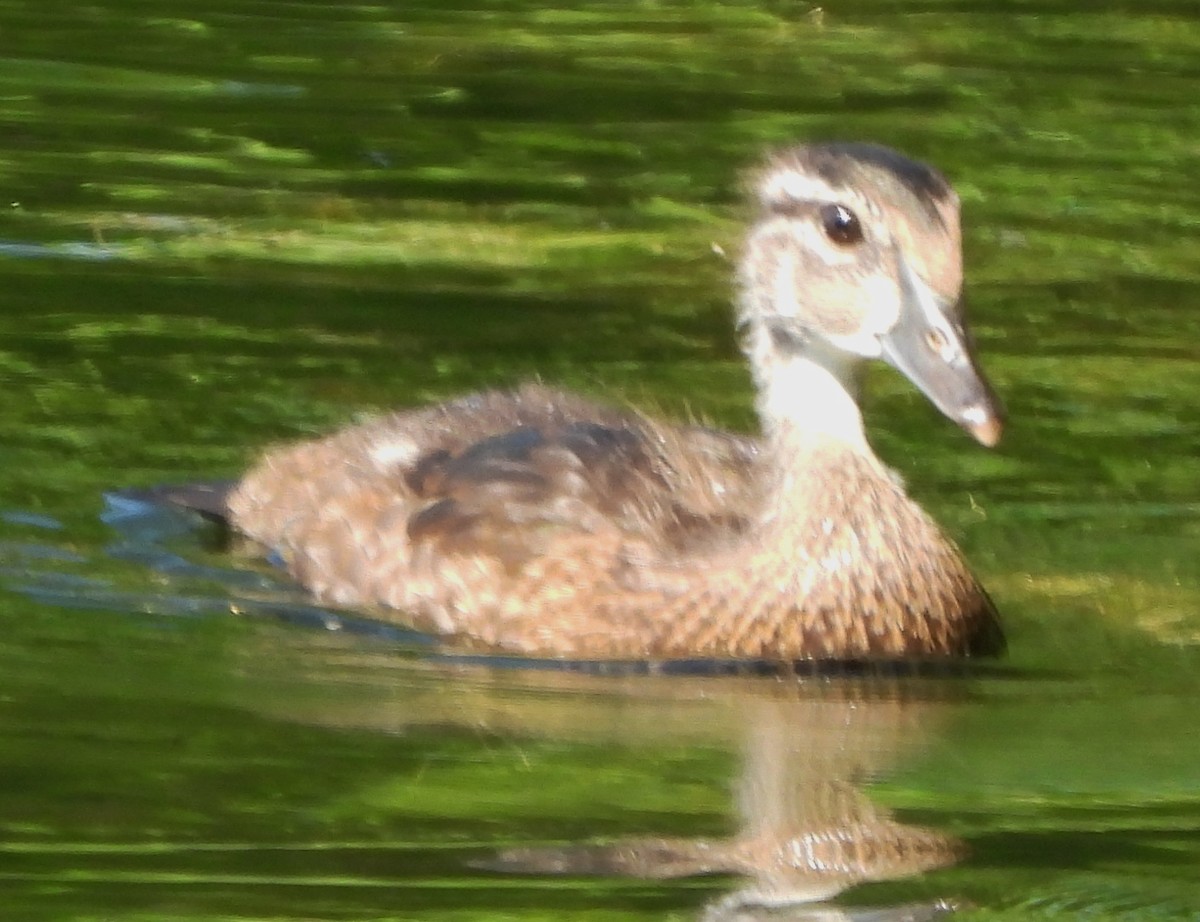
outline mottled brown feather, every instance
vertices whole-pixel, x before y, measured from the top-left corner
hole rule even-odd
[[[247,475],[230,499],[237,525],[282,554],[292,572],[324,602],[358,608],[385,606],[382,612],[474,643],[531,654],[595,657],[689,656],[794,658],[941,655],[995,650],[993,608],[954,548],[878,463],[835,447],[794,449],[797,472],[809,485],[791,500],[803,508],[772,507],[765,522],[756,443],[698,427],[672,428],[535,385],[512,392],[491,392],[366,423],[316,442],[275,450]]]
[[[739,319],[760,396],[765,435],[753,440],[698,426],[675,426],[532,384],[511,392],[483,392],[434,406],[391,414],[319,440],[270,451],[229,496],[234,527],[281,553],[291,572],[324,603],[372,610],[475,647],[561,657],[748,657],[778,659],[940,656],[998,652],[1004,644],[993,606],[952,543],[912,501],[865,444],[848,367],[880,353],[871,344],[889,333],[921,278],[949,336],[964,330],[956,304],[962,277],[957,198],[940,174],[883,149],[848,144],[800,147],[774,158],[757,184],[764,216],[751,232],[739,272]],[[823,236],[822,214],[843,195],[867,227],[854,250]],[[999,422],[972,406],[961,417],[989,437],[999,434]],[[910,349],[946,342],[910,335]]]

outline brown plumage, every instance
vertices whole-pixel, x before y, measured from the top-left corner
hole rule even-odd
[[[756,440],[693,426],[674,426],[537,386],[471,395],[442,405],[396,413],[315,441],[273,450],[235,487],[228,504],[233,526],[282,554],[292,574],[325,603],[370,610],[472,646],[524,654],[572,657],[746,657],[776,659],[938,656],[997,652],[1003,644],[993,607],[953,545],[911,500],[866,444],[855,396],[855,369],[863,359],[882,357],[904,372],[944,412],[989,445],[1000,435],[999,407],[975,365],[957,302],[961,280],[957,197],[939,174],[882,147],[828,144],[799,147],[773,158],[755,179],[761,215],[750,231],[739,273],[739,322],[758,389],[763,435]]]

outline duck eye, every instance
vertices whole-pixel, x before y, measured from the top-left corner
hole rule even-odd
[[[840,204],[828,204],[821,207],[820,213],[824,231],[829,240],[840,246],[849,246],[859,243],[863,238],[861,224],[853,211]]]

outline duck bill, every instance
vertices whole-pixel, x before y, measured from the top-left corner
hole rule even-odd
[[[970,339],[954,305],[944,303],[900,258],[903,292],[900,316],[892,330],[881,338],[882,356],[913,383],[942,413],[962,427],[984,446],[992,447],[999,441],[1003,426],[1003,410],[999,400],[979,368]]]

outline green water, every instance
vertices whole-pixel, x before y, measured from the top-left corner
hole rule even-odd
[[[782,3],[605,2],[551,10],[530,2],[393,4],[0,2],[0,775],[0,914],[12,919],[232,919],[693,918],[737,884],[724,876],[677,880],[496,873],[475,866],[498,848],[727,834],[738,824],[732,791],[764,709],[778,708],[794,752],[859,750],[874,802],[968,841],[971,857],[946,871],[848,890],[842,906],[956,900],[964,918],[1132,920],[1200,917],[1200,255],[1200,7],[1193,3]],[[1011,653],[988,672],[851,693],[823,680],[574,676],[433,658],[420,637],[373,631],[312,609],[266,571],[241,568],[187,520],[102,515],[113,488],[235,475],[264,443],[322,431],[362,411],[530,377],[747,429],[751,399],[728,319],[728,258],[739,236],[739,171],[767,146],[823,137],[878,140],[940,165],[963,195],[969,305],[985,366],[1008,404],[1011,426],[997,452],[977,448],[891,372],[873,372],[867,411],[875,446],[965,549],[1005,615]],[[856,730],[819,729],[832,697],[848,697],[865,722]]]

